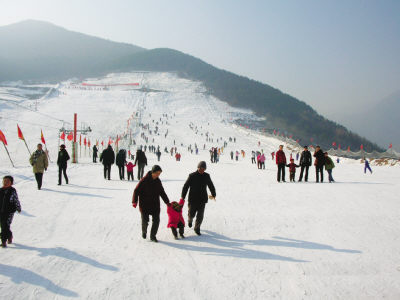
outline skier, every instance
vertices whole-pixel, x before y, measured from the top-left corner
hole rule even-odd
[[[1,241],[1,247],[7,247],[7,241],[10,245],[13,239],[13,235],[10,229],[14,214],[16,211],[21,212],[21,207],[16,189],[12,186],[14,181],[12,176],[3,176],[3,185],[0,191],[0,207]]]
[[[372,170],[368,161],[365,157],[364,159],[365,160],[364,169],[364,173],[366,174],[367,169],[369,170],[372,175]]]
[[[42,182],[43,176],[44,171],[47,171],[48,163],[48,159],[46,154],[43,150],[42,148],[42,144],[39,143],[37,146],[37,151],[33,152],[30,158],[30,163],[33,167],[33,172],[35,175],[36,183],[37,181],[38,190],[40,190],[42,186]]]
[[[265,159],[266,159],[264,154],[261,154],[260,159],[261,166],[260,169],[263,168],[261,169],[265,169]]]
[[[233,160],[234,154],[234,152],[232,151],[230,152],[231,160]]]
[[[328,152],[326,152],[324,153],[325,159],[325,168],[328,173],[329,182],[331,183],[335,181],[334,180],[332,176],[332,171],[335,166],[335,165],[332,159],[328,156]]]
[[[144,174],[144,167],[147,166],[147,158],[144,152],[140,149],[138,149],[136,153],[136,158],[134,164],[138,166],[138,180],[141,180]]]
[[[103,150],[102,154],[100,156],[100,162],[102,162],[104,167],[104,179],[106,179],[110,180],[111,169],[111,165],[114,164],[115,160],[115,155],[114,150],[113,150],[111,145],[107,145],[109,146],[107,148]]]
[[[98,150],[96,145],[94,145],[92,151],[93,149],[93,162],[96,163],[97,163]]]
[[[236,160],[237,162],[240,154],[239,151],[236,151],[236,157],[235,155]]]
[[[290,181],[291,182],[295,182],[295,178],[296,168],[297,168],[300,166],[294,163],[294,159],[292,158],[291,157],[290,162],[288,165],[285,166],[289,167]]]
[[[304,149],[301,154],[299,163],[301,167],[301,169],[299,178],[299,182],[301,182],[303,177],[304,169],[305,171],[305,175],[304,178],[306,183],[308,180],[308,170],[312,163],[312,159],[311,154],[308,150],[308,146],[304,146]]]
[[[197,213],[197,215],[194,230],[197,235],[201,235],[200,231],[200,227],[204,216],[205,206],[208,201],[207,190],[207,185],[210,190],[212,195],[210,198],[215,200],[216,194],[215,188],[209,174],[205,172],[206,168],[206,161],[200,161],[197,167],[197,171],[189,174],[188,178],[183,187],[181,197],[184,200],[189,189],[188,208],[188,226],[192,227],[193,220]]]
[[[135,209],[139,201],[139,206],[141,214],[142,222],[142,238],[146,239],[149,220],[150,214],[152,217],[152,225],[150,233],[150,240],[154,242],[158,242],[156,236],[158,229],[160,221],[160,196],[167,205],[170,203],[167,195],[165,192],[159,177],[162,171],[161,167],[155,164],[150,171],[140,181],[137,185],[134,191],[132,199],[132,204]]]
[[[274,160],[275,154],[275,152],[272,152],[271,154],[272,160]]]
[[[132,181],[134,181],[133,168],[137,165],[135,165],[131,162],[127,163],[126,166],[127,170],[128,182],[131,177]]]
[[[316,169],[316,181],[318,184],[319,180],[319,174],[320,176],[320,182],[323,183],[323,170],[325,163],[325,157],[324,153],[321,149],[320,146],[316,146],[314,155],[313,155],[315,158],[314,164]]]
[[[276,163],[278,167],[277,180],[279,183],[282,175],[282,181],[285,182],[285,174],[286,160],[286,156],[283,150],[283,145],[281,145],[280,144],[279,149],[276,153]]]
[[[66,184],[68,184],[68,178],[66,173],[67,167],[67,162],[70,158],[69,154],[68,153],[64,144],[60,145],[60,150],[58,154],[57,164],[59,168],[58,185],[61,185],[62,179],[62,173],[63,173],[65,180]]]
[[[179,202],[173,201],[170,205],[169,204],[167,209],[168,219],[168,223],[167,227],[170,228],[172,232],[175,239],[178,239],[178,235],[177,228],[179,228],[179,234],[181,238],[185,238],[184,236],[184,232],[185,222],[182,213],[182,209],[185,202],[182,198]]]
[[[127,164],[126,157],[126,152],[124,149],[120,149],[117,155],[116,156],[116,165],[117,165],[119,170],[119,174],[120,180],[124,180],[124,173],[126,162]]]

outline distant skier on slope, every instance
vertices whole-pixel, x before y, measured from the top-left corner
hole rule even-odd
[[[365,157],[364,159],[365,163],[364,164],[364,172],[366,175],[366,171],[369,170],[372,175],[372,170],[368,161]]]
[[[286,156],[283,150],[283,145],[281,145],[280,144],[279,149],[276,153],[276,162],[278,169],[277,177],[277,181],[280,182],[282,177],[282,181],[285,182],[285,174],[286,160]]]
[[[93,163],[96,163],[97,161],[98,154],[98,150],[96,145],[94,145],[92,151],[93,149]]]

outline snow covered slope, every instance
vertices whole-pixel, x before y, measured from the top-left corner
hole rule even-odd
[[[72,80],[58,85],[59,96],[40,99],[37,112],[9,104],[1,110],[0,128],[6,135],[16,168],[10,166],[4,147],[0,148],[0,175],[14,175],[23,211],[15,217],[12,227],[15,243],[0,251],[0,299],[54,299],[71,298],[94,299],[320,299],[398,299],[400,295],[400,254],[398,250],[400,239],[400,204],[396,195],[400,186],[400,167],[373,167],[375,173],[364,175],[360,162],[352,160],[341,160],[334,170],[335,183],[315,184],[314,169],[310,169],[310,183],[276,183],[276,165],[269,155],[281,142],[237,127],[229,122],[235,113],[250,114],[230,107],[207,94],[199,83],[177,78],[173,73],[128,73],[84,80],[91,84],[140,83],[140,87],[118,86],[104,90],[100,88],[78,89]],[[149,124],[153,133],[157,121],[160,135],[152,136],[131,124],[136,142],[143,145],[142,132],[150,138],[149,144],[169,148],[175,144],[182,155],[180,163],[163,151],[160,164],[163,170],[161,180],[171,201],[179,200],[183,184],[200,160],[206,160],[217,191],[217,201],[207,205],[200,238],[186,226],[186,240],[174,240],[167,226],[166,207],[162,204],[158,244],[141,239],[140,212],[131,206],[132,192],[137,182],[135,169],[135,182],[119,181],[117,168],[113,165],[111,182],[104,180],[102,166],[91,162],[88,152],[83,149],[78,164],[68,166],[70,185],[57,186],[57,167],[55,162],[58,146],[58,130],[63,124],[62,120],[72,123],[74,112],[78,113],[78,122],[84,122],[93,129],[88,138],[105,142],[126,131],[128,119],[137,112],[142,124]],[[29,155],[22,141],[17,139],[17,120],[31,149],[40,141],[40,128],[44,133],[52,162],[44,177],[43,189],[38,192],[29,162]],[[266,170],[259,170],[251,164],[250,151],[262,149],[267,155]],[[210,164],[208,149],[214,146],[222,146],[224,141],[229,141],[219,164]],[[229,151],[244,150],[247,154],[236,162],[230,159]],[[187,148],[196,144],[200,147],[199,155],[189,153]],[[150,167],[157,162],[154,154],[147,152]],[[18,103],[31,108],[30,99]],[[119,146],[126,147],[128,140],[122,140]],[[236,137],[236,143],[230,142],[228,137]],[[206,133],[214,142],[206,141]],[[67,129],[72,124],[64,123]]]

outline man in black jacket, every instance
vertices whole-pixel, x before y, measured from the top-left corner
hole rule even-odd
[[[304,149],[302,153],[301,152],[300,162],[301,170],[299,178],[299,182],[301,182],[303,177],[303,173],[305,169],[305,182],[309,181],[308,180],[308,170],[312,163],[312,159],[311,154],[308,150],[308,146],[304,146]]]
[[[104,167],[104,178],[105,180],[107,176],[109,181],[110,180],[111,166],[115,161],[115,154],[110,144],[108,147],[104,150],[103,151],[100,157],[100,162],[102,162]]]
[[[64,144],[60,145],[60,150],[58,154],[57,164],[59,168],[58,185],[61,185],[62,179],[62,173],[64,176],[66,184],[68,184],[68,178],[66,173],[67,167],[67,162],[70,158],[70,157],[68,153]]]
[[[144,152],[140,149],[138,149],[136,153],[136,158],[134,164],[136,164],[138,167],[138,180],[142,179],[143,177],[144,172],[144,168],[147,164],[147,158]]]
[[[211,192],[212,197],[210,198],[215,199],[216,195],[215,188],[209,174],[205,172],[206,168],[206,162],[202,161],[198,164],[198,170],[195,172],[190,174],[188,178],[183,187],[181,197],[184,200],[190,187],[188,202],[188,223],[189,227],[192,227],[193,220],[197,213],[197,215],[194,230],[197,235],[201,235],[200,231],[200,227],[203,220],[204,214],[205,206],[208,201],[207,186]]]
[[[119,172],[120,180],[124,180],[124,173],[126,162],[127,164],[126,157],[126,150],[124,149],[120,149],[116,157],[116,165],[118,166]]]
[[[135,189],[132,199],[132,204],[135,209],[138,203],[139,204],[142,220],[142,235],[143,239],[146,239],[149,220],[149,216],[152,215],[152,225],[150,233],[150,239],[154,242],[158,242],[156,236],[158,229],[160,221],[160,196],[165,203],[165,204],[170,205],[170,202],[166,194],[159,177],[162,171],[161,167],[157,165],[153,165],[151,172],[150,170],[145,177],[140,180]]]
[[[93,148],[93,162],[95,163],[97,162],[97,158],[98,154],[97,156],[98,150],[96,145],[94,145]]]
[[[315,159],[314,166],[315,164],[316,172],[316,181],[318,184],[319,180],[319,173],[320,175],[320,182],[323,183],[323,168],[325,164],[325,157],[324,153],[320,147],[321,146],[316,146],[314,155]]]

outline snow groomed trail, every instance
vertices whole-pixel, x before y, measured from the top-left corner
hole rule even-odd
[[[396,299],[400,298],[399,201],[400,171],[398,167],[372,167],[375,173],[364,175],[361,163],[353,160],[342,160],[332,172],[337,183],[316,184],[314,170],[310,169],[310,183],[276,183],[276,167],[269,154],[277,149],[280,141],[240,129],[228,122],[232,112],[238,111],[207,95],[198,83],[180,79],[172,74],[160,73],[110,74],[107,78],[84,80],[89,83],[143,82],[152,93],[118,87],[107,91],[70,89],[69,82],[61,83],[59,96],[43,100],[38,108],[41,113],[65,120],[72,120],[72,113],[77,112],[80,119],[92,127],[92,141],[98,137],[107,138],[122,131],[126,126],[126,121],[133,112],[141,110],[142,123],[154,126],[151,120],[164,120],[163,114],[169,115],[168,123],[159,123],[160,135],[148,144],[172,147],[174,139],[183,159],[179,162],[163,151],[160,164],[163,170],[160,177],[170,201],[178,201],[188,173],[195,171],[198,161],[205,160],[217,191],[217,200],[207,203],[201,236],[196,236],[191,228],[185,227],[186,240],[175,240],[167,226],[166,206],[162,203],[158,245],[141,238],[140,212],[131,206],[131,197],[137,182],[135,167],[135,182],[119,181],[117,166],[112,166],[112,181],[104,180],[102,165],[92,163],[88,154],[80,158],[79,164],[68,164],[69,185],[57,186],[58,169],[55,163],[57,147],[57,132],[60,122],[18,108],[1,111],[22,121],[47,125],[46,138],[53,162],[44,176],[43,190],[37,190],[26,150],[16,136],[16,123],[0,119],[1,128],[7,135],[11,155],[15,158],[16,168],[10,168],[4,149],[0,150],[1,176],[10,174],[14,176],[23,211],[13,220],[14,244],[0,251],[0,299],[9,299],[242,299]],[[208,149],[223,144],[215,140],[220,137],[223,141],[236,136],[237,143],[229,142],[218,164],[210,164]],[[31,148],[40,141],[40,127],[20,124]],[[267,154],[266,170],[258,170],[251,162],[250,151],[261,149]],[[230,159],[229,151],[246,150],[246,157],[237,162]],[[199,155],[188,153],[187,146],[196,144],[200,147]],[[157,162],[154,154],[146,152],[149,162],[146,171]],[[214,139],[214,143],[206,142],[206,132]],[[139,131],[135,141],[144,145]],[[187,208],[185,204],[184,215],[186,220]]]

